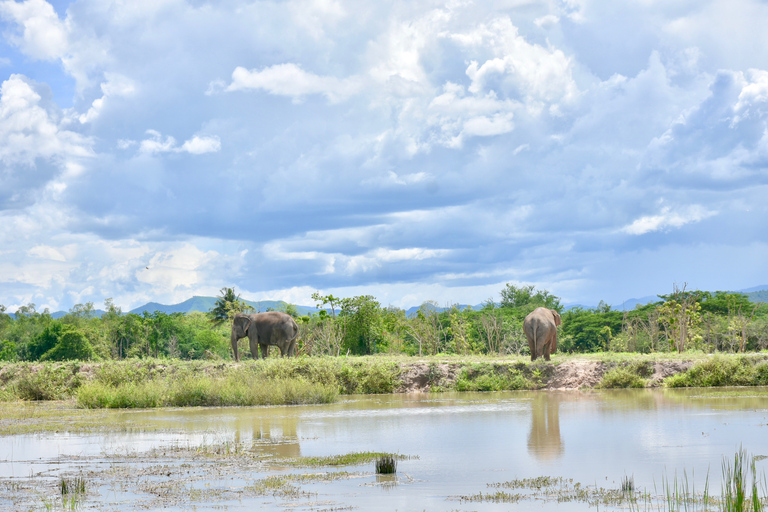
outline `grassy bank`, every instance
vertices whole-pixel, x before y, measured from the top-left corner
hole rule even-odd
[[[610,353],[573,356],[557,355],[549,362],[512,357],[502,359],[478,356],[462,357],[457,356],[420,358],[398,357],[315,357],[279,358],[239,363],[150,359],[132,359],[99,363],[66,362],[62,363],[5,363],[0,366],[0,400],[74,400],[83,408],[299,404],[332,402],[340,394],[368,394],[423,391],[475,391],[528,390],[558,387],[612,388],[738,386],[768,386],[768,354],[735,355],[679,354],[657,354],[647,355]],[[583,382],[579,380],[579,371],[584,373]]]

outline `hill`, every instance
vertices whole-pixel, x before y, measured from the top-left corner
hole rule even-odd
[[[193,297],[179,304],[167,305],[151,302],[130,311],[132,313],[141,315],[145,312],[152,313],[157,311],[169,314],[178,312],[182,313],[201,312],[207,312],[214,308],[217,298],[213,297],[193,296]],[[261,301],[254,301],[244,300],[245,303],[253,307],[256,312],[262,312],[270,310],[284,311],[288,304],[283,301],[273,301],[269,300]],[[296,306],[300,315],[312,314],[320,311],[317,308],[308,306]]]

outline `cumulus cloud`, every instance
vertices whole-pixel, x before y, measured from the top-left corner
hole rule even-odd
[[[680,228],[686,224],[699,222],[709,217],[716,215],[717,211],[711,211],[700,205],[693,205],[688,207],[682,208],[675,210],[668,206],[663,207],[659,213],[655,215],[644,216],[637,219],[630,224],[622,228],[623,232],[633,235],[643,235],[651,232],[668,230],[672,228]]]
[[[81,114],[78,119],[82,123],[86,123],[91,122],[98,118],[108,98],[113,97],[127,97],[133,95],[136,91],[136,87],[133,81],[121,75],[114,73],[105,73],[106,81],[101,84],[100,88],[103,94],[100,98],[95,99],[89,109],[85,114]]]
[[[321,289],[342,295],[371,293],[384,302],[409,306],[429,298],[477,303],[498,292],[505,282],[534,283],[585,304],[657,293],[670,283],[713,275],[706,267],[718,266],[721,290],[768,280],[763,247],[754,240],[765,231],[768,157],[768,55],[760,1],[742,0],[730,8],[713,1],[694,6],[641,1],[618,9],[608,1],[473,3],[307,1],[190,3],[77,1],[56,10],[43,0],[0,1],[0,17],[7,51],[0,60],[7,72],[0,94],[0,303],[70,306],[73,300],[100,300],[110,296],[124,306],[218,292],[225,284],[267,299],[263,294],[300,299],[307,290]],[[654,276],[631,280],[615,261],[632,261],[636,276]],[[692,261],[697,265],[662,265],[663,261]],[[739,261],[717,266],[726,253]]]
[[[286,63],[267,67],[261,70],[250,70],[239,66],[232,72],[232,83],[224,90],[231,91],[254,89],[260,89],[274,95],[289,96],[300,101],[304,96],[317,94],[326,96],[331,103],[339,102],[359,92],[363,85],[360,79],[354,78],[340,79],[328,76],[321,76],[305,71],[293,63]]]
[[[7,164],[20,163],[32,165],[36,158],[73,157],[86,157],[91,155],[91,140],[75,132],[62,129],[60,116],[45,102],[38,85],[23,75],[14,74],[0,85],[0,159]]]
[[[49,60],[59,59],[65,55],[68,49],[68,39],[66,26],[59,18],[52,6],[44,0],[28,0],[19,3],[13,0],[0,1],[0,16],[5,19],[17,23],[21,32],[10,35],[10,41],[19,47],[26,54],[36,59]]]
[[[163,137],[161,133],[155,130],[147,130],[146,134],[151,135],[149,139],[142,140],[139,145],[139,151],[146,154],[165,153],[176,153],[185,152],[196,155],[220,151],[221,147],[220,139],[216,136],[195,136],[178,146],[174,137],[170,136]],[[122,149],[126,149],[133,144],[129,141],[120,141],[120,145]]]

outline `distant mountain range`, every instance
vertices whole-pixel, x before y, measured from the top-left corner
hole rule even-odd
[[[179,312],[183,313],[200,312],[209,312],[215,305],[216,297],[193,296],[192,298],[178,304],[168,305],[152,302],[131,310],[129,312],[141,315],[145,312],[152,313],[157,311],[168,314]],[[270,310],[284,311],[288,304],[283,301],[243,301],[253,307],[258,313]],[[768,302],[768,285],[762,285],[746,289],[738,290],[736,292],[746,294],[752,302]],[[637,304],[643,305],[659,301],[659,296],[644,296],[646,297],[628,299],[621,304],[612,305],[613,310],[633,310]],[[310,306],[296,306],[300,315],[304,315],[318,313],[320,309]],[[458,309],[463,310],[469,307],[475,310],[482,309],[482,304],[471,306],[464,304],[460,304]],[[405,310],[408,316],[415,315],[421,306],[415,306]],[[68,313],[64,311],[59,311],[51,314],[52,318],[60,318]],[[579,304],[564,304],[565,308],[581,307],[588,308],[597,306],[586,306]],[[444,312],[446,307],[427,305],[426,308]],[[105,311],[96,309],[93,314],[100,317]]]

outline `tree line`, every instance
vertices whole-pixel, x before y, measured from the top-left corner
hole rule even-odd
[[[751,302],[747,296],[739,293],[691,291],[675,286],[672,293],[658,296],[659,301],[627,311],[614,310],[603,302],[596,308],[564,308],[558,297],[530,285],[518,286],[508,284],[501,290],[499,302],[490,298],[476,310],[452,305],[441,307],[436,302],[425,302],[413,316],[396,307],[384,307],[371,295],[344,298],[316,293],[313,297],[320,311],[312,315],[299,315],[296,306],[288,305],[283,310],[294,317],[299,325],[298,355],[341,355],[393,354],[418,355],[452,354],[529,355],[529,350],[522,326],[526,314],[541,306],[557,310],[562,316],[558,342],[558,352],[585,353],[605,351],[649,353],[696,350],[706,352],[741,352],[765,350],[768,346],[768,304]],[[105,314],[96,316],[93,303],[77,304],[63,318],[53,319],[48,311],[38,312],[33,304],[24,305],[11,317],[0,304],[0,361],[86,360],[113,360],[129,358],[233,359],[229,339],[231,319],[235,314],[252,310],[231,288],[223,288],[213,310],[207,313],[124,313],[109,298],[105,302]],[[248,353],[247,340],[241,340],[243,350]]]

